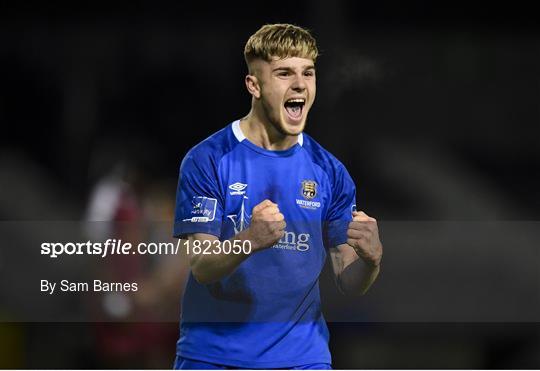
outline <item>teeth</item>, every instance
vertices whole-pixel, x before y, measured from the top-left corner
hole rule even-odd
[[[286,102],[290,103],[305,103],[305,99],[291,99]]]

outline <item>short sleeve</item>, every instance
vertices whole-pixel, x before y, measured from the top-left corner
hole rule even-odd
[[[347,231],[348,225],[352,219],[352,212],[356,210],[356,188],[354,182],[345,168],[341,163],[336,172],[336,176],[333,180],[332,195],[332,200],[327,212],[325,223],[325,238],[327,247],[334,247],[347,242]]]
[[[211,156],[197,151],[192,150],[186,156],[182,162],[180,168],[178,184],[176,196],[175,217],[173,231],[173,237],[182,238],[188,234],[197,233],[205,233],[220,237],[223,212],[223,198],[220,189],[218,176],[217,165]]]

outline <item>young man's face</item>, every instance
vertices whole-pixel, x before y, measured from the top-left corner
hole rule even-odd
[[[260,100],[264,113],[271,124],[280,132],[285,135],[298,135],[303,131],[309,111],[315,99],[316,87],[316,80],[314,62],[310,59],[295,57],[280,59],[276,57],[270,62],[259,60],[253,62],[255,73],[259,86],[259,96],[255,98]]]

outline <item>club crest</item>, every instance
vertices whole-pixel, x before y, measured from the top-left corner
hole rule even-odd
[[[306,180],[302,181],[302,186],[301,191],[302,195],[305,199],[310,200],[316,197],[317,193],[317,184],[315,181],[311,180]]]

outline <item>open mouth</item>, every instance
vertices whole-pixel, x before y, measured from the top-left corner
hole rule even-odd
[[[287,100],[284,105],[285,110],[291,119],[297,120],[301,118],[302,116],[303,108],[305,104],[305,99],[303,98],[294,98]]]

